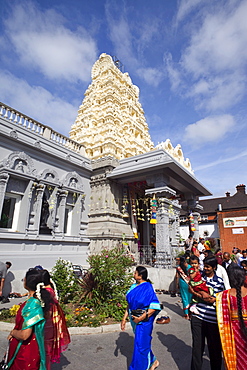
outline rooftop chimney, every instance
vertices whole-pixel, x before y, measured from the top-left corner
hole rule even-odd
[[[230,197],[230,192],[226,192],[225,195],[226,193],[226,197]]]
[[[245,195],[245,187],[247,187],[243,184],[238,185],[236,187],[237,193],[244,193]]]

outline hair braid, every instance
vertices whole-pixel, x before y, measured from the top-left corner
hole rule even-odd
[[[241,287],[242,286],[237,286],[236,289],[237,302],[238,310],[238,315],[240,323],[240,327],[243,334],[247,339],[247,329],[245,325],[244,318],[243,320],[242,305]]]

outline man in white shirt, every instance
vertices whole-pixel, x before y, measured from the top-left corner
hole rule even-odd
[[[239,257],[238,262],[239,266],[241,266],[241,262],[244,260],[247,260],[247,251],[246,250],[242,250],[242,255],[243,256]]]
[[[199,237],[198,249],[201,254],[205,249],[204,243],[204,239],[200,238]]]
[[[226,269],[219,264],[218,264],[215,272],[218,277],[222,278],[224,283],[225,287],[226,290],[231,289],[231,287],[229,281],[228,275]]]

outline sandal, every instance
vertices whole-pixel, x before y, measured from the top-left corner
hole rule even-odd
[[[170,321],[170,317],[168,316],[161,316],[163,317],[157,318],[156,323],[159,324],[168,324]]]

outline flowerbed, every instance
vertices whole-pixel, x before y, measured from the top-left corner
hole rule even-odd
[[[92,255],[87,259],[90,266],[88,273],[83,278],[79,278],[74,275],[71,262],[59,259],[52,270],[52,277],[56,284],[59,293],[61,306],[64,312],[68,327],[77,327],[84,326],[95,327],[106,324],[116,323],[120,322],[124,314],[127,304],[125,298],[125,294],[131,284],[132,277],[131,268],[133,264],[133,258],[123,246],[108,250],[103,250],[100,254]],[[0,321],[14,322],[15,315],[20,305],[15,305],[11,308],[0,311]]]

